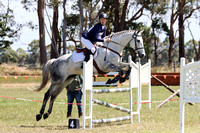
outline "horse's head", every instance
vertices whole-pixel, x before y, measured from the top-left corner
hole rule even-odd
[[[108,46],[119,53],[123,53],[122,52],[124,48],[127,44],[130,44],[130,48],[131,46],[136,52],[140,58],[143,58],[145,55],[144,47],[143,45],[142,32],[137,32],[133,30],[130,30],[126,31],[122,31],[115,33],[112,34],[108,36],[109,38],[110,36],[111,40],[109,44],[105,43],[104,45],[107,46],[110,45]]]
[[[129,40],[130,47],[131,47],[135,50],[139,57],[139,58],[143,58],[145,56],[145,52],[143,44],[142,33],[142,31],[138,31],[138,32],[135,31],[132,35],[132,37],[130,41]]]

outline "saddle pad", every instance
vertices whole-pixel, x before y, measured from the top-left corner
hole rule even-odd
[[[77,51],[75,50],[72,55],[73,62],[83,62],[85,58],[85,56],[83,52],[77,53]],[[97,57],[98,49],[97,47],[96,51],[97,50],[94,56],[94,59]]]

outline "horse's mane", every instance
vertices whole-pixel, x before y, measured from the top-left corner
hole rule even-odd
[[[111,34],[107,36],[106,35],[106,39],[108,36],[110,38],[120,34],[128,33],[132,33],[136,31],[134,30],[123,30],[125,31],[121,31],[114,33]]]

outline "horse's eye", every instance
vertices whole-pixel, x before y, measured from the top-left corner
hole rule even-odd
[[[140,41],[141,40],[137,40],[138,44]]]

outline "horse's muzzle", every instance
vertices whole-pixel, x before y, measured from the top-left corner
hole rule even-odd
[[[145,51],[143,50],[139,50],[137,51],[139,58],[143,58],[145,55]]]
[[[139,58],[142,58],[146,55],[142,53],[143,54],[139,54]]]

